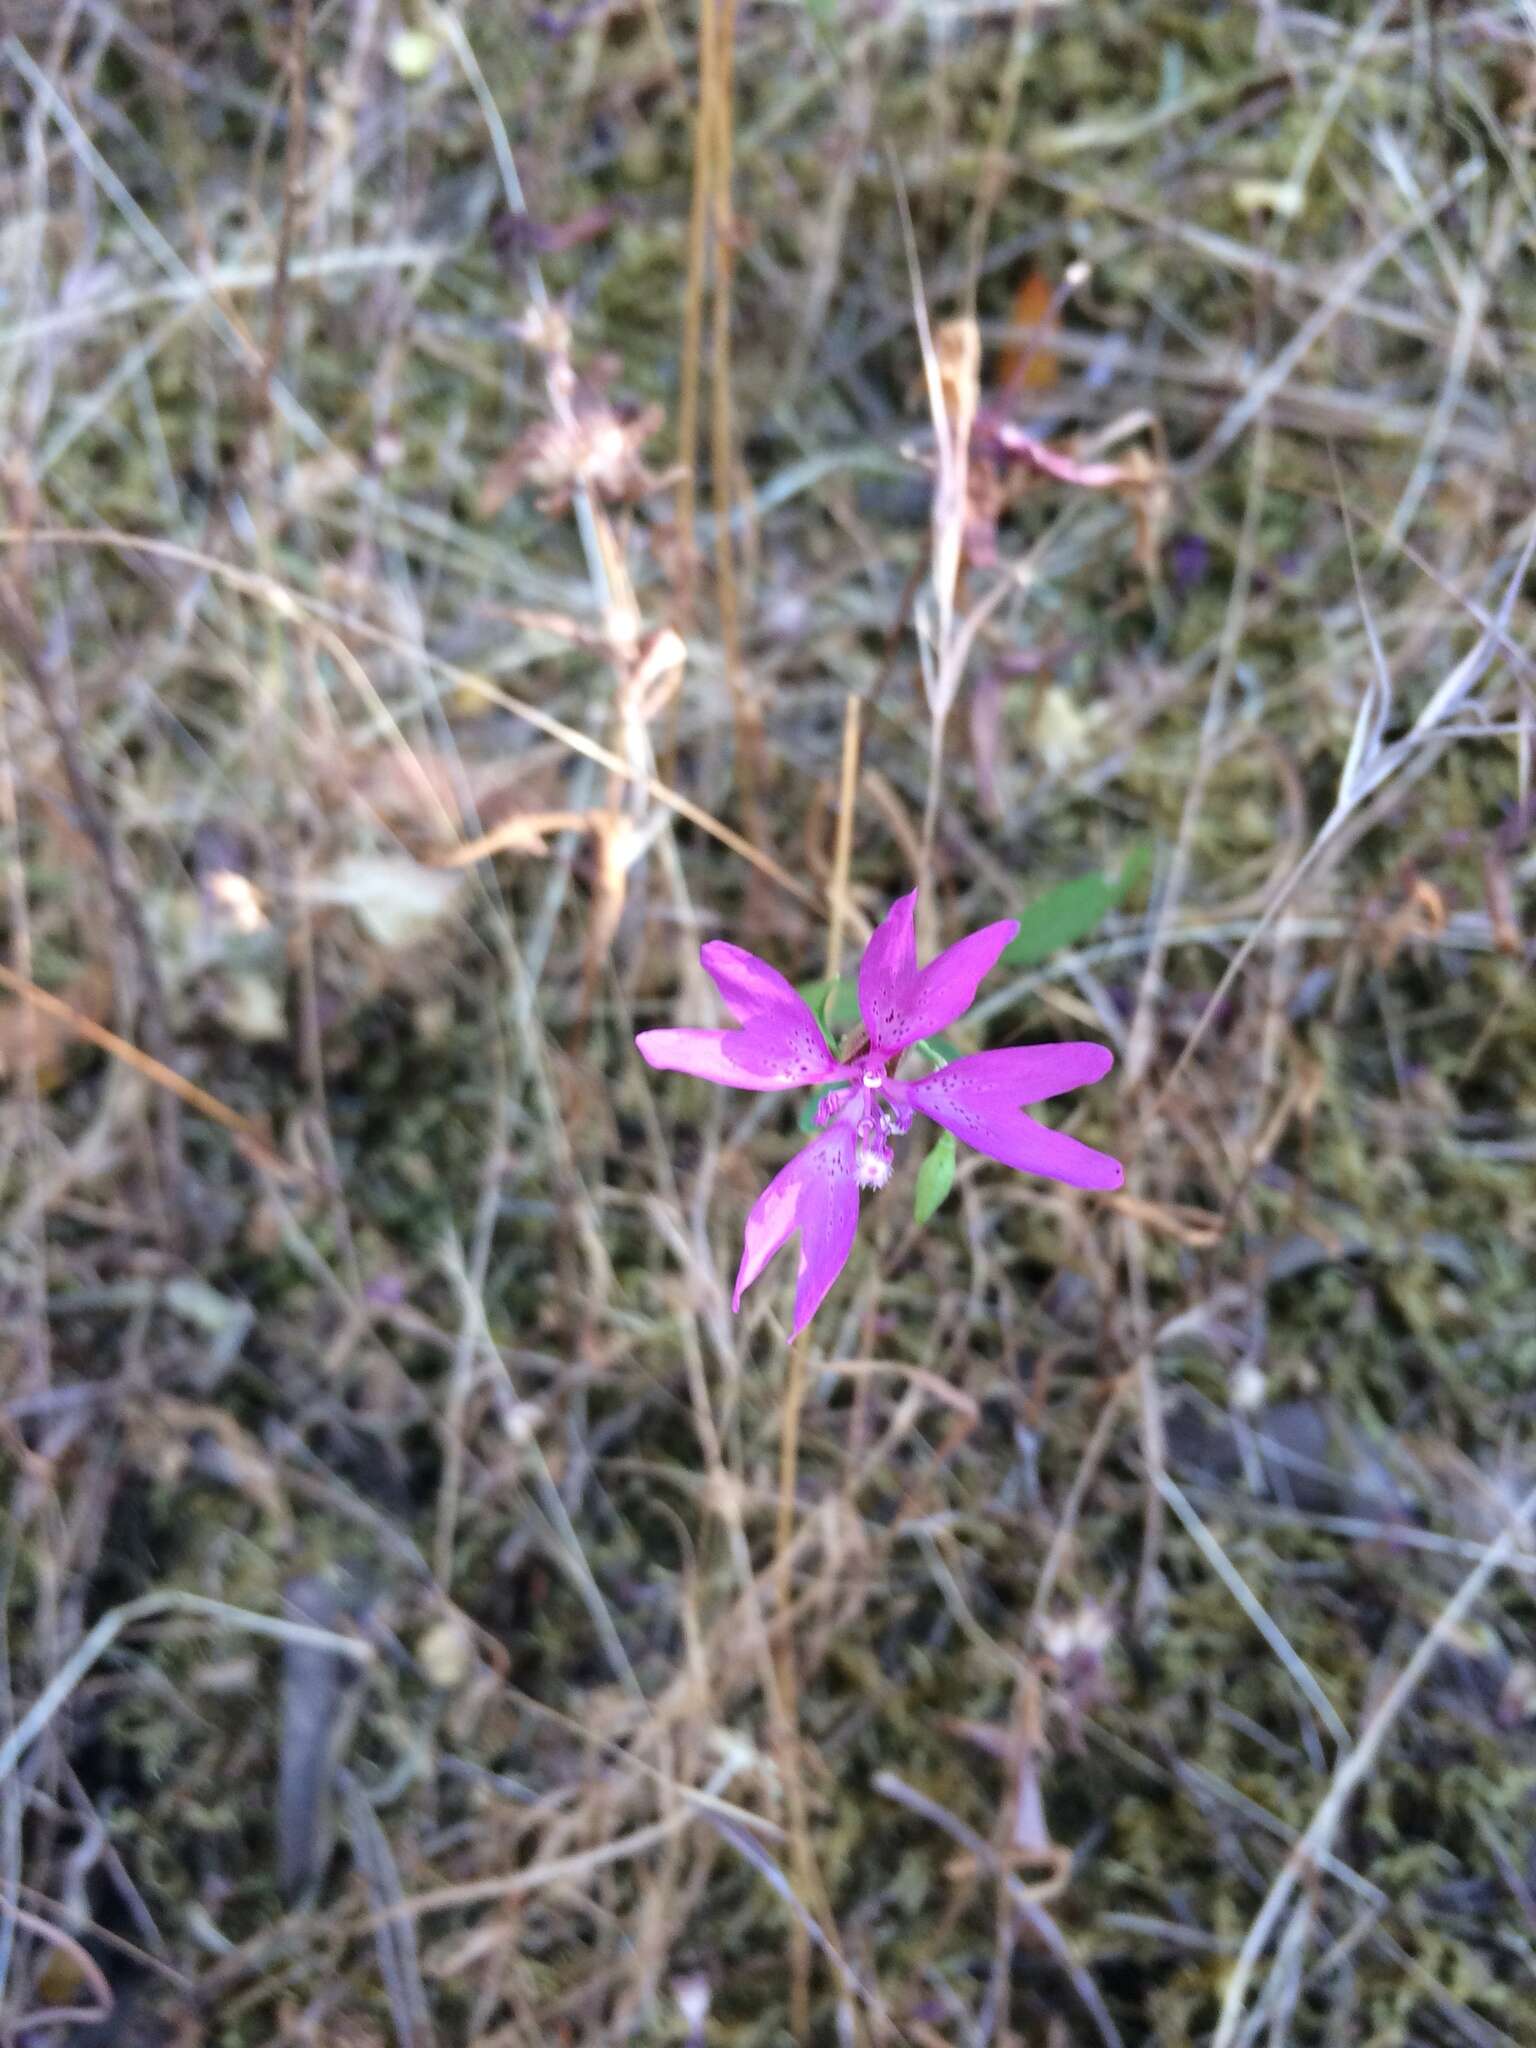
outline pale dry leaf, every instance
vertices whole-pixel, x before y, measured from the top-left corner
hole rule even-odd
[[[644,846],[644,838],[629,819],[617,812],[593,813],[592,822],[597,856],[593,887],[593,906],[589,934],[588,972],[593,975],[608,953],[626,905],[628,873]]]
[[[1247,213],[1267,212],[1277,218],[1291,220],[1299,216],[1305,197],[1304,189],[1299,183],[1255,178],[1236,181],[1232,188],[1233,204],[1241,211]]]
[[[1079,706],[1068,691],[1060,686],[1050,686],[1042,694],[1033,736],[1036,753],[1048,770],[1058,776],[1068,774],[1092,753],[1097,721],[1092,712]]]
[[[934,339],[944,410],[951,437],[957,442],[968,436],[979,404],[981,352],[979,328],[975,319],[964,317],[943,322],[936,328]]]
[[[979,404],[981,350],[979,330],[974,319],[962,318],[941,323],[934,336],[933,365],[943,417],[933,420],[939,451],[931,518],[933,555],[932,587],[939,611],[938,638],[942,645],[949,640],[948,625],[957,599],[968,531],[975,523],[969,479],[972,432]],[[946,710],[960,679],[957,675],[936,677],[938,703]]]
[[[234,973],[224,979],[218,991],[215,1006],[218,1022],[235,1037],[248,1044],[278,1044],[287,1038],[288,1030],[282,994],[273,981],[265,975],[254,971]]]
[[[403,855],[351,855],[309,879],[302,892],[311,903],[351,909],[367,936],[388,951],[402,950],[429,936],[450,907],[460,885],[455,874],[421,864]]]
[[[269,922],[260,892],[250,876],[237,869],[219,868],[211,870],[201,881],[204,899],[210,918],[238,936],[250,937],[264,930]]]
[[[452,1691],[461,1686],[473,1667],[474,1657],[473,1642],[468,1628],[458,1615],[449,1614],[430,1624],[416,1641],[416,1660],[429,1684],[439,1691]]]
[[[663,423],[662,407],[652,403],[629,415],[603,400],[582,404],[567,418],[535,422],[486,472],[476,508],[481,519],[493,518],[520,488],[528,486],[543,494],[537,500],[541,512],[563,511],[578,488],[584,487],[603,500],[630,501],[659,488],[663,480],[646,469],[641,452]]]
[[[1162,544],[1171,505],[1171,494],[1167,472],[1145,449],[1137,447],[1128,452],[1122,465],[1125,476],[1114,492],[1130,507],[1136,531],[1134,557],[1138,566],[1149,579],[1155,579],[1160,573]]]

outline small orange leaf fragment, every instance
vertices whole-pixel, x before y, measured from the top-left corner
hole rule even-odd
[[[1028,390],[1048,389],[1056,384],[1059,374],[1059,362],[1049,345],[1060,325],[1056,288],[1044,271],[1031,270],[1015,289],[1010,308],[1010,320],[1013,327],[1036,330],[1031,337],[1007,344],[1000,353],[996,367],[999,393],[1009,396]]]

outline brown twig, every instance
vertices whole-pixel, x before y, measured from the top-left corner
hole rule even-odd
[[[861,734],[861,699],[851,691],[846,700],[837,823],[830,900],[827,977],[834,981],[840,976],[845,923],[847,916],[853,828],[858,789]]]
[[[1,1897],[0,1908],[17,1926],[48,1944],[66,1958],[96,2002],[95,2006],[45,2006],[11,2021],[5,2028],[6,2040],[27,2039],[32,2032],[54,2027],[101,2026],[110,2021],[116,2003],[106,1976],[91,1955],[67,1931]]]
[[[690,615],[697,570],[695,537],[703,313],[715,146],[713,73],[716,53],[712,0],[702,0],[698,44],[698,97],[695,117],[687,276],[679,377],[678,446],[680,469],[677,504],[682,615],[686,623]]]
[[[714,16],[712,184],[713,274],[711,389],[711,466],[715,533],[716,593],[725,669],[735,717],[743,820],[749,837],[759,844],[763,837],[759,810],[761,734],[757,713],[747,693],[742,667],[739,594],[736,579],[734,538],[735,470],[731,368],[731,315],[735,225],[731,195],[733,140],[732,104],[735,0],[714,0],[705,17]]]
[[[232,1132],[254,1163],[271,1172],[288,1177],[292,1170],[273,1150],[259,1126],[164,1063],[0,963],[0,986],[42,1013],[48,1015],[150,1081],[155,1087]]]

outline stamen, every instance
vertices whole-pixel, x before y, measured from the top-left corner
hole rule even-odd
[[[838,1115],[848,1102],[850,1090],[844,1088],[830,1090],[817,1104],[814,1113],[817,1127],[824,1127]]]

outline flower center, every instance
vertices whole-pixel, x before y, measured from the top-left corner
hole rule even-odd
[[[829,1091],[817,1106],[816,1123],[822,1127],[835,1120],[851,1123],[854,1131],[856,1181],[861,1188],[881,1189],[889,1182],[895,1166],[891,1138],[905,1133],[913,1120],[903,1085],[889,1079],[887,1058],[867,1057],[851,1065],[846,1085]]]

